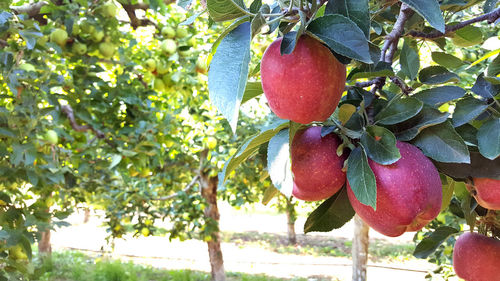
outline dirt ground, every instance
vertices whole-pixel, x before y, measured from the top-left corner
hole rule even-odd
[[[278,253],[257,245],[244,245],[231,241],[222,243],[222,247],[226,271],[249,273],[288,278],[299,277],[305,277],[311,280],[351,280],[351,259],[345,257],[315,256]],[[172,241],[165,237],[148,237],[136,238],[115,239],[115,247],[112,256],[123,259],[131,259],[135,262],[170,269],[188,269],[210,271],[206,244],[201,241],[193,240],[181,242],[176,240]],[[88,223],[83,224],[83,213],[77,213],[70,217],[71,227],[57,229],[52,236],[53,249],[78,249],[94,251],[110,250],[110,246],[105,242],[106,232],[102,225],[102,218],[94,212]],[[286,232],[286,215],[276,215],[269,212],[256,210],[236,210],[225,204],[220,204],[221,222],[220,227],[223,232],[237,233],[254,232],[260,233],[264,232],[284,236]],[[368,269],[368,280],[401,281],[425,280],[426,272],[433,269],[433,265],[423,260],[411,258],[392,262],[370,262]],[[322,243],[326,241],[344,241],[352,237],[353,229],[353,224],[349,223],[340,229],[327,233],[315,233],[304,235],[302,229],[306,217],[299,216],[295,227],[300,239],[316,239]],[[414,234],[406,234],[397,238],[387,238],[371,230],[370,239],[386,240],[392,243],[410,243]]]

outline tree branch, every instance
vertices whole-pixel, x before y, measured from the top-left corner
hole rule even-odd
[[[16,13],[17,14],[28,14],[28,16],[32,18],[39,14],[42,7],[49,4],[49,3],[45,1],[42,1],[34,3],[30,3],[20,6],[10,6],[10,9]]]
[[[61,110],[67,117],[73,129],[78,132],[84,132],[88,130],[91,130],[97,137],[101,139],[105,138],[105,134],[101,131],[92,127],[93,126],[87,125],[79,125],[76,121],[74,115],[73,108],[69,105],[63,105],[62,107],[61,105]]]
[[[436,30],[432,32],[428,33],[416,31],[412,31],[407,34],[413,37],[420,38],[433,39],[443,37],[466,26],[479,22],[486,20],[490,25],[500,18],[500,7],[491,12],[474,18],[454,25],[447,25],[445,29],[445,33],[442,33]]]
[[[188,185],[181,191],[177,192],[174,194],[167,196],[156,198],[152,200],[161,201],[167,201],[173,199],[178,196],[181,194],[179,193],[184,193],[188,191],[199,181],[200,177],[199,175],[196,175]]]
[[[121,3],[122,6],[126,12],[130,20],[130,23],[133,28],[133,29],[137,29],[139,26],[143,26],[154,25],[155,27],[159,27],[154,22],[148,19],[140,19],[136,17],[135,11],[139,9],[145,11],[149,9],[149,5],[144,3],[132,4],[127,4]]]

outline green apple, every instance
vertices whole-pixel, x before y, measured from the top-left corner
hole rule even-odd
[[[19,69],[21,69],[27,72],[32,72],[36,71],[35,67],[31,64],[27,63],[22,63],[24,64],[19,65]]]
[[[37,43],[42,46],[44,46],[49,40],[49,36],[45,35],[41,37],[37,40]]]
[[[165,61],[161,60],[157,63],[156,70],[158,74],[162,75],[168,72],[169,70],[169,66]]]
[[[163,75],[162,79],[164,86],[165,87],[169,87],[173,85],[173,82],[170,76],[171,75],[166,74],[168,75]]]
[[[53,130],[48,130],[45,135],[45,140],[50,144],[54,145],[58,144],[58,137],[57,133]]]
[[[59,45],[59,46],[63,46],[65,45],[68,38],[68,34],[65,30],[58,28],[57,27],[50,35],[50,41],[55,43]]]
[[[181,57],[187,57],[192,54],[191,50],[191,47],[187,46],[182,46],[178,48],[178,52]]]
[[[170,55],[175,53],[177,49],[177,46],[175,41],[171,39],[166,39],[164,40],[163,40],[160,46],[161,50],[165,53]]]
[[[106,58],[111,58],[114,54],[116,50],[116,46],[113,44],[109,42],[103,42],[99,44],[99,50],[102,55]]]
[[[85,20],[81,22],[80,27],[81,31],[82,31],[87,34],[92,34],[95,30],[95,26],[91,24],[88,20]]]
[[[112,18],[116,16],[117,12],[117,7],[111,2],[107,2],[100,7],[101,15],[105,17]]]
[[[164,36],[171,39],[175,37],[176,35],[176,30],[169,26],[166,26],[162,28],[161,33]]]
[[[151,58],[147,60],[146,61],[144,67],[147,70],[151,72],[155,71],[157,66],[157,64],[155,60]]]
[[[73,23],[72,30],[72,34],[73,36],[77,36],[80,32],[80,28],[78,24],[79,23],[74,22],[76,23]]]
[[[101,42],[105,35],[103,30],[94,30],[94,31],[91,35],[91,37],[92,41],[97,42],[95,43]]]
[[[183,38],[187,37],[189,33],[186,27],[182,26],[178,26],[176,30],[176,37],[179,38]]]
[[[217,142],[216,138],[212,137],[208,137],[206,142],[209,149],[213,149],[217,146]]]
[[[154,80],[153,84],[153,88],[157,91],[161,92],[165,91],[165,85],[162,79],[161,79],[157,77]]]
[[[9,256],[13,258],[11,259],[18,260],[24,260],[28,259],[28,258],[24,250],[20,245],[17,245],[9,249]]]
[[[75,42],[72,47],[72,50],[74,54],[79,55],[83,55],[87,53],[87,46],[85,44],[77,42]]]

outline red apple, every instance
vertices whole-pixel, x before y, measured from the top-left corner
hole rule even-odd
[[[348,194],[351,204],[358,215],[371,227],[382,234],[393,237],[397,237],[408,231],[415,231],[419,230],[439,214],[442,202],[442,184],[438,171],[430,160],[416,147],[410,144],[398,141],[396,145],[400,151],[401,157],[398,161],[390,165],[381,165],[369,159],[369,164],[375,174],[377,189],[377,197],[376,210],[369,206],[363,204],[356,199],[350,186],[348,183]]]
[[[454,247],[453,260],[453,266],[457,276],[468,281],[500,281],[500,240],[492,238],[476,233],[470,233],[469,232],[461,235],[457,240]]]
[[[487,178],[473,178],[473,186],[467,185],[467,190],[471,191],[476,200],[478,204],[485,208],[493,210],[500,210],[500,180],[493,179]]]
[[[290,54],[281,56],[280,52],[281,38],[273,42],[264,53],[261,63],[261,70],[262,86],[270,107],[273,112],[281,118],[304,124],[314,121],[324,121],[333,113],[339,102],[345,87],[346,77],[346,67],[337,60],[329,49],[318,41],[304,34],[298,40],[294,51]]]
[[[321,127],[310,127],[296,133],[292,141],[291,150],[292,171],[294,175],[294,179],[293,196],[299,199],[309,201],[315,201],[327,199],[340,190],[346,180],[346,176],[342,169],[346,158],[345,153],[339,157],[336,152],[338,147],[342,142],[335,134],[331,133],[321,138]]]

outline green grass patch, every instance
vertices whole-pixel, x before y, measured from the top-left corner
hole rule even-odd
[[[91,257],[80,252],[72,251],[65,251],[63,252],[54,252],[51,257],[39,263],[39,266],[33,275],[29,278],[30,280],[51,281],[152,281],[211,281],[210,274],[205,272],[188,270],[165,270],[123,261]],[[262,275],[253,275],[242,273],[227,272],[228,281],[282,281],[286,280],[291,281],[308,281],[304,278],[285,279],[272,277]]]

